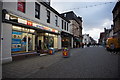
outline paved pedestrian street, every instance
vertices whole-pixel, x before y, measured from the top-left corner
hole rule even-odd
[[[3,74],[3,78],[118,78],[118,59],[119,55],[118,54],[114,54],[106,51],[104,47],[86,47],[84,48],[80,48],[72,49],[70,50],[71,56],[68,58],[64,58],[62,57],[62,53],[61,51],[57,52],[53,55],[41,56],[43,57],[38,56],[24,59],[24,60],[15,61],[7,64],[3,64],[3,68],[2,70]]]

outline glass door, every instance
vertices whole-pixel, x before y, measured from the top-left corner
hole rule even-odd
[[[27,49],[28,39],[27,33],[22,33],[21,46],[22,51],[25,51],[25,53]]]

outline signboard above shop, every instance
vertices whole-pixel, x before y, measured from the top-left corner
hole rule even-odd
[[[36,23],[25,19],[17,17],[18,16],[13,16],[12,14],[6,14],[5,17],[5,19],[10,20],[11,15],[13,19],[15,17],[15,19],[18,19],[16,20],[19,24],[20,23],[31,26],[44,30],[50,31],[53,32],[58,33],[58,30],[50,28],[50,27],[45,26],[41,24]]]

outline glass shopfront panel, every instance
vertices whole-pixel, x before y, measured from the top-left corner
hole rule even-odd
[[[21,51],[21,34],[23,33],[14,31],[12,33],[12,52],[19,51]]]
[[[52,36],[44,36],[44,40],[45,48],[47,48],[47,49],[51,47],[54,47],[54,37]]]
[[[24,52],[33,51],[35,48],[35,35],[34,34],[35,30],[31,29],[24,28],[16,26],[13,26],[12,37],[12,50],[11,48],[12,53],[20,52]]]

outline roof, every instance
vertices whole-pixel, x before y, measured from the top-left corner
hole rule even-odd
[[[74,20],[79,24],[81,23],[79,21],[83,22],[82,21],[82,17],[78,16],[77,18],[77,15],[72,11],[68,11],[70,12],[66,12],[61,14],[60,15],[64,17],[65,13],[66,14],[66,18],[69,20]]]

